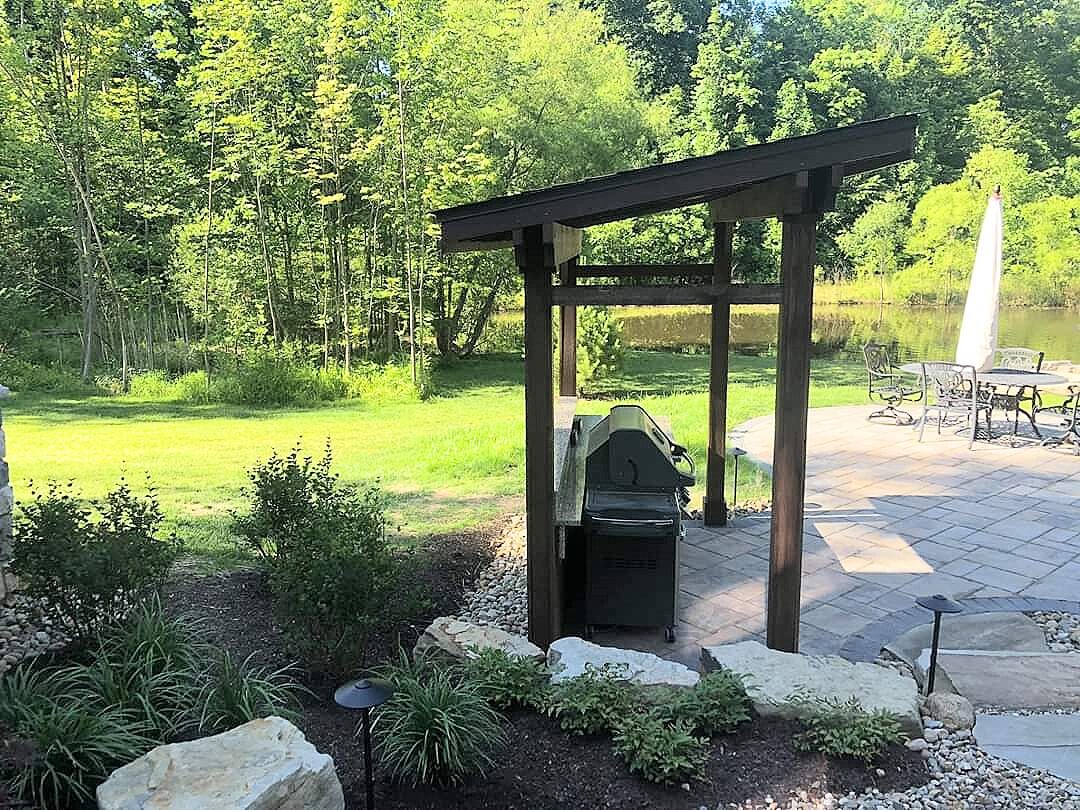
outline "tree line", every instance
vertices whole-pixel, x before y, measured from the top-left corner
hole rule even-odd
[[[916,161],[850,181],[841,206],[822,223],[818,273],[826,280],[872,279],[897,300],[940,303],[961,296],[985,197],[1000,182],[1008,210],[1006,293],[1026,303],[1063,305],[1080,299],[1080,1],[1070,0],[370,0],[4,0],[0,42],[0,352],[26,351],[45,328],[78,336],[80,372],[85,379],[104,364],[126,381],[131,369],[206,367],[264,348],[343,367],[407,356],[415,379],[428,355],[467,356],[476,350],[489,317],[521,284],[507,254],[440,256],[430,212],[439,207],[910,111],[921,113]],[[704,210],[691,209],[590,229],[587,261],[701,261],[710,254]],[[774,277],[779,236],[774,224],[741,225],[736,236],[736,274],[749,281]]]

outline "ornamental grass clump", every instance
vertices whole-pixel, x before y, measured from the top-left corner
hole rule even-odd
[[[212,734],[230,729],[257,718],[276,715],[292,721],[297,715],[298,697],[306,690],[291,678],[292,666],[273,670],[253,664],[254,653],[239,661],[226,650],[216,660],[204,679],[197,704],[200,708],[199,727],[201,734]]]
[[[847,757],[860,760],[867,765],[871,764],[892,745],[904,742],[907,738],[897,718],[884,710],[867,711],[855,696],[843,702],[835,698],[820,698],[797,693],[788,700],[802,709],[803,715],[801,720],[804,730],[794,737],[793,744],[799,751],[817,751],[833,757]]]
[[[664,784],[681,783],[702,777],[709,755],[706,738],[697,734],[692,723],[685,720],[670,720],[650,711],[635,714],[623,720],[616,726],[613,740],[615,753],[626,762],[631,772],[639,775],[649,781]]]
[[[473,650],[474,657],[467,660],[464,666],[466,676],[493,707],[500,709],[524,708],[543,709],[549,691],[548,680],[549,673],[544,663],[531,658],[511,655],[501,649],[488,648],[483,650]]]
[[[21,664],[0,678],[0,727],[8,734],[8,741],[27,751],[15,768],[0,759],[15,794],[21,801],[45,808],[80,806],[90,800],[97,785],[115,769],[158,745],[187,738],[195,732],[214,733],[269,714],[289,715],[299,688],[287,681],[283,671],[270,673],[252,666],[249,661],[237,663],[208,644],[196,622],[167,615],[156,598],[138,607],[123,624],[106,629],[97,639],[87,663],[40,670],[31,662]]]
[[[502,716],[490,706],[478,687],[465,676],[459,667],[431,662],[409,663],[404,654],[402,664],[383,670],[382,676],[393,685],[394,693],[390,700],[376,710],[374,726],[377,730],[379,758],[394,779],[410,784],[456,785],[475,775],[482,776],[494,766],[493,752],[506,741]]]
[[[559,682],[552,687],[545,706],[546,713],[557,720],[563,730],[577,735],[597,734],[614,730],[620,722],[643,705],[643,698],[639,689],[627,680],[625,667],[607,664],[600,668],[587,665],[583,674]]]

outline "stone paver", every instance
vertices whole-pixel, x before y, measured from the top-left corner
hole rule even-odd
[[[974,733],[979,746],[991,754],[1050,772],[1065,779],[1080,782],[1080,715],[1039,714],[1022,716],[978,713]]]
[[[966,439],[947,427],[940,435],[929,429],[922,444],[912,428],[865,420],[869,406],[811,409],[809,422],[800,645],[804,652],[826,654],[859,649],[857,657],[873,656],[878,645],[928,618],[919,608],[897,617],[896,613],[912,607],[915,596],[938,592],[968,600],[985,597],[1028,597],[1011,609],[1027,611],[1036,600],[1077,600],[1080,596],[1080,458],[1034,445],[1013,447],[977,442],[969,452]],[[598,643],[631,645],[691,664],[701,644],[763,638],[765,593],[768,574],[769,515],[740,516],[728,527],[716,529],[689,522],[683,552],[682,621],[678,643],[665,645],[660,633],[600,633]],[[773,421],[771,416],[748,421],[731,432],[730,446],[743,447],[754,461],[767,467],[772,455]],[[895,624],[893,630],[870,638],[870,630],[883,621]],[[852,610],[852,603],[867,606],[871,611]]]

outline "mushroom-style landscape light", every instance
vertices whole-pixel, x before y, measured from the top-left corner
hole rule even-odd
[[[964,609],[960,603],[942,594],[936,594],[931,596],[920,597],[915,600],[917,605],[934,613],[934,623],[931,650],[931,655],[927,680],[926,695],[933,693],[939,645],[941,616],[945,613],[960,613]]]
[[[734,475],[732,501],[732,509],[734,509],[737,503],[738,470],[740,457],[746,454],[745,450],[736,446],[732,448],[730,452],[734,459]]]
[[[367,810],[374,810],[374,787],[371,754],[370,725],[370,710],[386,702],[394,692],[387,684],[365,679],[359,679],[346,683],[337,689],[334,696],[335,702],[342,707],[350,709],[358,709],[362,711],[362,721],[365,769],[366,803]]]

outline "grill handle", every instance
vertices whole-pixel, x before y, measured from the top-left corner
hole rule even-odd
[[[677,471],[681,478],[681,483],[686,486],[694,486],[696,479],[696,466],[686,447],[678,444],[670,437],[666,433],[652,416],[642,408],[642,412],[646,415],[654,427],[655,431],[667,442],[669,449],[674,461],[681,459],[685,460],[690,466],[690,475]]]
[[[612,518],[597,516],[591,516],[590,520],[595,523],[604,525],[615,526],[626,528],[640,528],[644,527],[655,528],[670,528],[674,526],[674,521],[671,519],[628,519]]]

